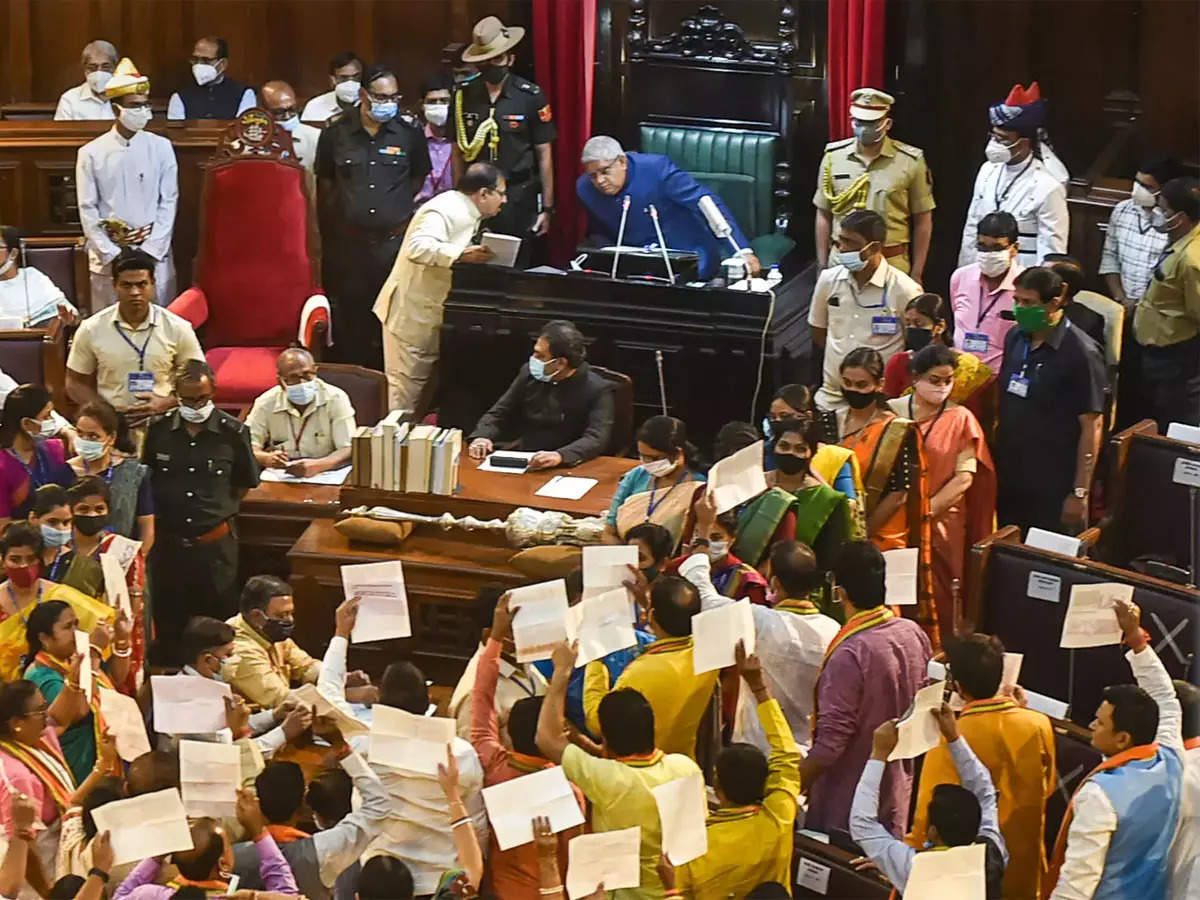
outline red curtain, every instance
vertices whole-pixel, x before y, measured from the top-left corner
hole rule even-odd
[[[849,118],[850,94],[861,86],[884,90],[885,16],[885,0],[828,0],[828,49],[829,139],[833,141],[852,136]]]
[[[536,79],[549,98],[557,130],[557,138],[553,146],[556,215],[549,237],[551,261],[560,263],[570,258],[584,232],[585,222],[576,197],[574,185],[580,170],[579,159],[583,145],[591,135],[591,127],[596,30],[596,0],[534,0],[532,34],[534,43]]]

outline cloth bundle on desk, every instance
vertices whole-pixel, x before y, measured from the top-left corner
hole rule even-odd
[[[385,546],[397,546],[411,533],[414,526],[411,522],[390,522],[359,516],[351,516],[333,524],[334,528],[349,540]]]

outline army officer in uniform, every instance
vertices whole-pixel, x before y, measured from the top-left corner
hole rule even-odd
[[[215,384],[212,370],[203,360],[191,359],[184,364],[174,386],[179,408],[149,424],[141,458],[151,469],[156,515],[156,538],[149,560],[158,653],[155,663],[181,664],[186,660],[163,658],[163,653],[174,654],[185,623],[194,615],[206,615],[223,620],[236,613],[238,601],[238,554],[233,522],[245,491],[257,485],[259,468],[252,451],[247,427],[234,417],[213,407]]]
[[[556,132],[548,99],[539,86],[509,71],[515,56],[511,51],[525,35],[522,27],[505,27],[497,17],[488,16],[476,24],[471,45],[463,52],[463,62],[477,65],[482,76],[464,85],[455,95],[451,111],[455,138],[453,150],[456,173],[475,160],[494,162],[503,170],[507,180],[507,204],[487,226],[492,231],[523,238],[516,266],[529,266],[533,250],[531,237],[548,234],[554,212],[555,192],[551,152]]]
[[[883,251],[890,266],[910,275],[919,284],[922,280],[932,232],[932,211],[936,206],[932,193],[932,179],[921,149],[891,138],[893,96],[869,87],[852,92],[850,111],[855,137],[827,144],[819,169],[817,186],[813,201],[816,208],[816,253],[819,266],[824,268],[841,219],[856,209],[868,209],[881,214],[888,229]]]

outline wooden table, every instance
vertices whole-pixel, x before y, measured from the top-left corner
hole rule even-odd
[[[320,519],[332,520],[341,510],[339,499],[340,487],[332,486],[263,482],[244,496],[237,519],[240,584],[253,574],[274,574],[286,578],[288,574],[287,554],[312,521]]]

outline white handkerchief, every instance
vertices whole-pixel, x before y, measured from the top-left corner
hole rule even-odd
[[[915,697],[913,707],[906,717],[901,720],[898,726],[899,738],[897,745],[888,757],[889,761],[914,758],[937,746],[940,740],[940,731],[936,718],[930,713],[941,706],[945,685],[944,681],[929,685],[919,690]]]
[[[118,692],[101,687],[99,693],[101,712],[110,732],[114,735],[118,754],[123,760],[130,762],[151,750],[140,708],[134,699]]]
[[[708,489],[713,496],[718,514],[728,511],[766,491],[767,485],[763,468],[763,441],[760,440],[722,459],[712,466],[708,474]]]
[[[566,619],[568,603],[564,579],[515,588],[510,591],[510,607],[519,607],[512,624],[517,660],[522,663],[550,659],[554,646],[567,640]]]
[[[103,553],[100,557],[100,561],[108,604],[119,610],[123,610],[132,621],[133,614],[126,576],[126,571],[122,566],[119,558],[111,553]]]
[[[154,726],[156,731],[167,734],[189,734],[214,733],[228,726],[224,699],[233,696],[229,685],[214,679],[188,675],[151,676],[151,688],[153,699]]]
[[[368,756],[371,763],[435,777],[438,765],[446,762],[447,745],[455,738],[455,719],[421,716],[380,704],[374,704],[372,711]]]
[[[651,789],[659,812],[662,834],[662,850],[673,865],[680,866],[705,854],[708,848],[706,828],[707,810],[707,796],[702,774],[698,773],[661,784]]]
[[[915,605],[917,600],[919,548],[904,548],[884,551],[886,602],[892,605]]]
[[[986,900],[986,880],[985,869],[986,849],[983,844],[971,844],[949,848],[936,852],[915,853],[904,893],[905,900]]]
[[[579,640],[576,668],[582,666],[593,660],[602,658],[610,653],[636,645],[637,641],[630,617],[630,609],[627,591],[623,587],[583,599],[579,604],[568,609],[568,640]]]
[[[602,882],[608,891],[640,887],[640,846],[641,828],[636,826],[626,829],[581,835],[571,839],[568,846],[569,854],[566,887],[571,900],[589,897]]]
[[[585,594],[598,593],[623,587],[624,583],[634,578],[627,567],[631,565],[636,569],[638,562],[638,551],[635,545],[585,545],[582,552],[583,586]]]
[[[737,602],[699,613],[692,617],[692,627],[694,639],[693,660],[693,671],[697,674],[734,665],[737,642],[743,641],[747,657],[754,653],[756,634],[750,600],[744,599]]]
[[[1069,604],[1064,621],[1060,647],[1067,648],[1095,647],[1120,644],[1122,637],[1122,630],[1116,615],[1115,605],[1118,600],[1132,600],[1134,590],[1133,586],[1113,583],[1103,583],[1088,585],[1075,584],[1071,588]]]
[[[92,813],[98,833],[110,832],[115,865],[121,865],[173,852],[194,849],[183,804],[177,788],[163,790],[127,799],[112,801],[94,809]]]
[[[352,643],[408,637],[412,635],[402,564],[399,560],[346,566],[341,567],[344,596],[348,598],[359,596],[360,602],[357,615],[350,639]]]
[[[179,744],[181,790],[185,809],[189,815],[222,817],[236,815],[237,790],[241,783],[241,752],[238,746],[231,744],[182,740]]]
[[[495,837],[501,850],[507,850],[533,841],[532,818],[539,816],[549,817],[551,830],[555,833],[580,825],[584,820],[579,804],[561,767],[556,766],[484,788],[482,794]]]

